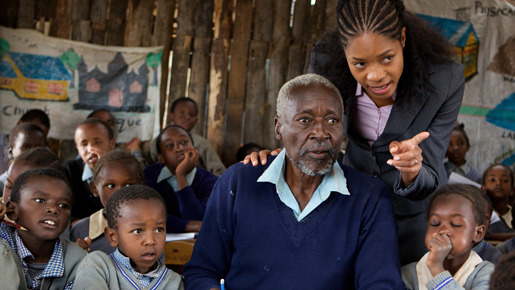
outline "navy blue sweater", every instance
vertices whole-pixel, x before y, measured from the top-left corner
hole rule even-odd
[[[274,184],[257,182],[259,177],[275,157],[270,157],[267,165],[254,167],[250,165],[236,164],[229,168],[218,181],[209,200],[201,232],[196,242],[191,260],[184,268],[185,283],[186,289],[206,289],[219,286],[220,279],[224,278],[227,289],[403,289],[404,285],[401,279],[397,240],[397,233],[389,190],[380,180],[342,165],[350,195],[333,192],[328,199],[301,221],[297,221],[292,210],[280,201]]]
[[[219,177],[206,170],[197,166],[197,171],[191,185],[184,188],[176,193],[166,180],[157,183],[157,179],[164,165],[160,163],[157,163],[149,166],[144,170],[146,185],[153,188],[161,194],[167,206],[167,232],[176,233],[184,232],[185,225],[192,220],[201,221],[204,216],[206,205],[214,185]]]

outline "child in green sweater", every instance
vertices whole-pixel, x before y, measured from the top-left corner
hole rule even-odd
[[[104,233],[111,246],[118,248],[112,254],[108,255],[100,251],[91,252],[83,261],[79,267],[74,289],[183,289],[182,277],[167,268],[158,258],[163,254],[166,236],[166,208],[162,197],[154,189],[141,185],[132,185],[118,190],[109,198],[106,208],[106,213],[108,224]]]

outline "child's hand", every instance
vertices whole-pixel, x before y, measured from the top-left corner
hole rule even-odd
[[[126,150],[130,152],[136,151],[140,151],[141,141],[138,137],[134,137],[132,140],[127,143]]]
[[[177,167],[176,169],[176,173],[177,177],[181,176],[185,176],[195,168],[198,162],[199,158],[199,154],[197,150],[193,147],[191,147],[191,148],[184,152],[184,158]]]
[[[435,276],[444,271],[443,263],[445,259],[451,251],[453,246],[449,237],[449,231],[442,231],[438,233],[435,233],[429,243],[429,250],[430,252],[427,261],[427,265],[433,276]]]
[[[85,250],[85,251],[90,252],[90,248],[91,240],[89,237],[87,237],[83,239],[82,238],[78,238],[76,242],[76,244]]]
[[[5,213],[6,215],[7,208],[0,200],[0,221],[3,220]]]

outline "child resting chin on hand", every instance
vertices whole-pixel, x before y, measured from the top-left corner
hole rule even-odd
[[[485,218],[484,208],[480,202],[482,194],[480,190],[470,185],[456,184],[445,186],[433,194],[429,205],[428,216],[428,225],[425,240],[429,252],[424,255],[420,261],[409,264],[402,268],[402,277],[407,289],[488,289],[490,275],[494,269],[494,265],[487,261],[483,261],[476,252],[472,251],[473,245],[481,241],[485,234],[485,226],[483,222]]]

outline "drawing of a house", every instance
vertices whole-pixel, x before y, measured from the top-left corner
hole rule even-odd
[[[85,62],[82,58],[77,65],[79,76],[79,102],[73,105],[75,109],[91,110],[102,109],[107,109],[111,111],[140,112],[146,112],[150,111],[150,107],[146,105],[148,86],[148,76],[149,70],[145,63],[139,68],[138,73],[133,71],[129,72],[129,66],[125,61],[121,53],[117,53],[113,59],[108,65],[108,69],[107,74],[95,66],[90,72]]]
[[[465,66],[464,72],[466,80],[468,80],[478,73],[477,69],[477,65],[479,45],[479,40],[471,22],[437,17],[422,14],[418,14],[418,16],[427,21],[434,29],[442,34],[449,42],[453,47],[456,58],[456,60]]]
[[[5,53],[0,63],[0,89],[11,90],[21,99],[25,99],[43,101],[67,101],[68,97],[67,92],[69,83],[72,79],[71,75],[59,58],[50,56],[11,52]]]

